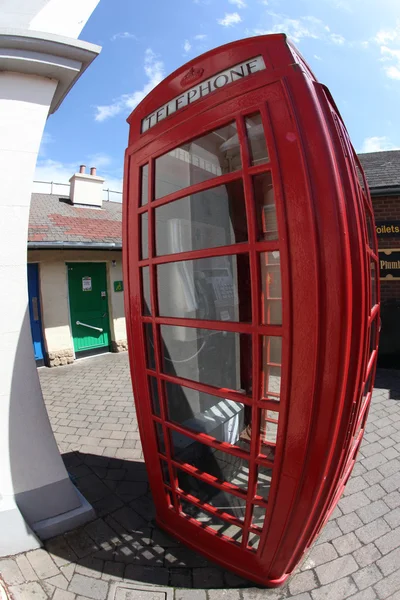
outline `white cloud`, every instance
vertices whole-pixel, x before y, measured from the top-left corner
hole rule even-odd
[[[298,44],[303,39],[318,39],[340,45],[344,44],[346,40],[341,34],[331,33],[330,28],[321,20],[312,16],[306,16],[295,19],[288,17],[287,15],[279,14],[269,11],[268,14],[273,18],[274,22],[272,28],[267,30],[259,29],[254,29],[252,32],[253,35],[262,35],[272,33],[286,33],[291,40]]]
[[[98,153],[94,154],[88,156],[89,160],[91,166],[97,167],[99,170],[100,168],[110,166],[112,162],[112,157],[104,153]]]
[[[381,60],[384,64],[383,69],[389,79],[400,80],[400,49],[393,49],[386,46],[381,46],[380,51],[382,56]]]
[[[386,45],[393,42],[400,42],[400,21],[397,21],[396,26],[390,29],[380,29],[374,37],[374,41],[381,45]]]
[[[398,149],[398,147],[391,142],[387,136],[373,136],[367,138],[364,140],[361,152],[377,152]]]
[[[141,89],[129,94],[124,94],[113,100],[112,104],[106,105],[99,105],[95,107],[96,111],[95,120],[101,122],[107,119],[115,116],[123,112],[134,109],[148,93],[162,81],[164,77],[164,64],[150,48],[145,51],[144,70],[148,81]]]
[[[243,0],[229,0],[230,3],[237,6],[238,9],[241,9],[246,7],[247,5],[245,1]]]
[[[110,39],[111,41],[115,41],[118,39],[133,39],[137,40],[137,36],[129,32],[125,31],[126,32],[120,32],[113,35]]]
[[[322,61],[322,58],[319,56],[315,54],[314,53],[314,58],[319,61]]]
[[[79,163],[64,163],[50,159],[38,159],[34,177],[34,181],[61,183],[68,184],[73,174],[79,171]],[[97,174],[105,179],[103,186],[104,189],[108,189],[115,191],[122,191],[122,178],[120,174],[121,169],[118,168],[107,171],[106,169],[102,169],[98,161],[94,166],[99,167]],[[86,162],[88,166],[92,166],[91,157],[86,157],[90,160],[82,161],[82,163]]]
[[[190,42],[188,41],[190,40],[185,40],[183,47],[186,54],[187,53],[191,50],[192,47]]]
[[[207,34],[198,34],[194,36],[194,39],[197,40],[205,40],[207,38]]]
[[[225,13],[225,15],[223,19],[219,19],[217,20],[218,24],[219,24],[225,27],[229,27],[239,23],[242,21],[241,16],[236,12],[234,13]]]

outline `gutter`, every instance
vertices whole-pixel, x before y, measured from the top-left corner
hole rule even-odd
[[[81,249],[88,250],[122,250],[122,243],[120,242],[115,243],[115,242],[106,243],[102,242],[68,242],[46,241],[38,241],[32,242],[28,241],[28,250],[41,249],[48,249],[77,250]]]
[[[391,196],[400,196],[400,185],[395,185],[397,186],[380,187],[376,188],[370,188],[370,194],[372,197]]]

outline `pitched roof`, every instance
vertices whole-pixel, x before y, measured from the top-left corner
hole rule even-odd
[[[122,204],[115,202],[103,202],[102,210],[83,207],[78,207],[71,204],[69,198],[56,195],[34,193],[32,195],[29,221],[28,242],[75,242],[98,243],[114,243],[121,244],[122,232]]]
[[[358,154],[359,158],[366,175],[369,186],[372,190],[381,188],[400,187],[400,150],[393,150],[391,151],[386,151]]]

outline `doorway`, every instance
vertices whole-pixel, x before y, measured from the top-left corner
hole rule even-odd
[[[106,263],[67,263],[69,298],[72,336],[76,358],[80,358],[108,350],[110,342],[110,334],[107,286]]]
[[[39,269],[37,263],[28,264],[28,286],[29,308],[30,322],[34,353],[35,360],[37,366],[44,366],[44,349],[42,328],[40,300],[39,281]]]

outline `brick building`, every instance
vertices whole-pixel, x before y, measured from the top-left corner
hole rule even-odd
[[[360,154],[359,156],[369,184],[372,199],[377,230],[380,262],[381,307],[382,328],[379,353],[381,366],[387,366],[400,367],[400,150]]]

